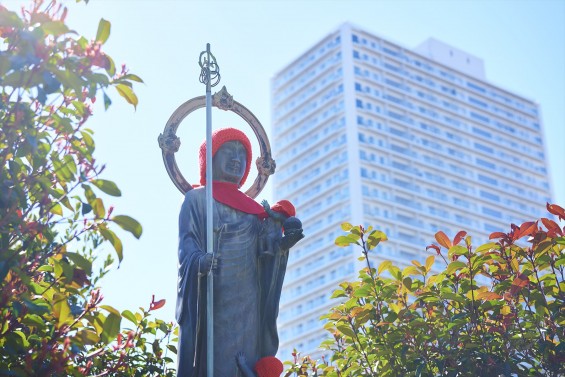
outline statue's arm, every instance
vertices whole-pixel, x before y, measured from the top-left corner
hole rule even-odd
[[[191,190],[186,195],[179,216],[179,238],[178,261],[178,288],[177,311],[177,320],[180,322],[187,310],[190,310],[191,305],[195,306],[196,302],[192,303],[197,297],[196,293],[197,281],[200,272],[205,271],[206,263],[206,254],[203,242],[205,242],[203,228],[206,222],[204,207],[205,203],[201,203],[200,195],[196,195],[195,190]]]
[[[179,217],[179,264],[188,259],[192,262],[196,261],[202,261],[206,253],[203,246],[202,229],[206,222],[206,218],[200,198],[201,195],[195,195],[194,190],[190,190],[185,196],[185,199],[182,205]]]

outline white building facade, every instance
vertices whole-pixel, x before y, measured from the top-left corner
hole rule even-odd
[[[486,81],[482,60],[431,38],[416,49],[408,49],[349,24],[344,24],[278,73],[272,80],[272,144],[278,172],[273,176],[275,197],[290,200],[297,207],[297,215],[303,222],[306,237],[291,251],[282,295],[278,322],[280,339],[279,358],[288,360],[294,347],[304,354],[321,355],[316,350],[321,341],[328,336],[319,319],[334,303],[329,298],[339,282],[357,279],[359,250],[340,248],[334,245],[335,238],[342,233],[340,224],[344,222],[373,226],[385,232],[390,240],[376,248],[376,257],[405,266],[415,259],[423,262],[427,255],[426,246],[433,242],[435,233],[441,229],[451,238],[460,230],[466,230],[477,244],[485,242],[491,232],[509,229],[509,223],[519,224],[545,215],[545,203],[552,201],[538,104]]]

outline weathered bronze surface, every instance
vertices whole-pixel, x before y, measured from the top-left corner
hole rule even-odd
[[[180,327],[178,350],[178,377],[206,377],[206,275],[211,268],[214,279],[213,298],[214,324],[214,377],[242,376],[242,371],[251,370],[259,359],[277,354],[278,349],[278,335],[276,325],[280,297],[288,256],[288,250],[303,237],[300,221],[295,218],[293,225],[285,222],[289,228],[282,237],[283,220],[272,216],[266,218],[237,209],[215,200],[213,213],[214,251],[210,254],[206,249],[206,222],[207,218],[204,186],[187,191],[180,213],[179,222],[179,273],[176,317]],[[232,184],[235,191],[245,173],[246,159],[245,147],[238,141],[227,141],[218,149],[213,159],[215,185],[222,183]],[[262,253],[261,245],[277,245],[271,254]],[[260,205],[247,197],[251,204]]]

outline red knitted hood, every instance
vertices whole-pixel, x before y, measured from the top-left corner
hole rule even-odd
[[[225,143],[231,141],[237,141],[242,143],[247,153],[247,159],[245,172],[240,182],[240,188],[244,184],[249,174],[251,165],[252,153],[251,143],[245,134],[240,130],[233,128],[224,128],[216,130],[212,134],[212,156],[214,156],[220,147]],[[200,183],[203,187],[206,183],[206,140],[200,146],[199,154],[200,174]]]

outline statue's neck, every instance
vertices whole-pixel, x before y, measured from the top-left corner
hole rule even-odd
[[[228,182],[224,181],[214,180],[213,183],[213,187],[220,187],[227,190],[237,190],[239,189],[238,185],[232,182]]]

